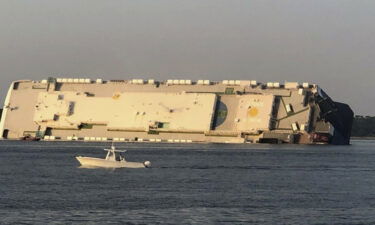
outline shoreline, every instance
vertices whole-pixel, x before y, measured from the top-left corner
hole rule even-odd
[[[351,140],[375,140],[375,137],[351,137]]]

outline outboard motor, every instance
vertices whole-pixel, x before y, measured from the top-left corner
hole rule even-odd
[[[146,161],[143,163],[146,168],[150,168],[151,166],[151,162],[150,161]]]

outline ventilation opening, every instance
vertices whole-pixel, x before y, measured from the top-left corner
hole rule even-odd
[[[276,138],[261,138],[260,140],[259,138],[259,143],[263,143],[274,144],[279,144],[280,142],[280,140]]]
[[[53,118],[54,121],[58,121],[60,117],[60,116],[55,114]]]
[[[61,91],[62,87],[63,87],[63,83],[55,83],[55,91]]]
[[[45,132],[45,135],[50,136],[52,135],[52,128],[48,127]]]
[[[3,137],[5,139],[7,139],[9,134],[9,130],[7,129],[3,130],[2,138]]]
[[[160,122],[157,124],[157,128],[168,129],[170,124],[171,123],[165,122]]]
[[[234,88],[226,88],[225,90],[225,94],[229,95],[234,94]]]
[[[17,90],[19,87],[19,82],[15,82],[13,86],[13,90]]]

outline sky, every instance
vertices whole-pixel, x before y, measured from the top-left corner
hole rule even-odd
[[[335,100],[349,104],[357,115],[375,115],[375,1],[370,0],[207,0],[33,0],[0,0],[0,101],[4,101],[9,86],[12,81],[25,79],[40,80],[49,77],[81,77],[111,79],[152,78],[157,80],[174,79],[208,79],[218,81],[226,79],[239,79],[282,82],[287,81],[308,82],[318,84]]]

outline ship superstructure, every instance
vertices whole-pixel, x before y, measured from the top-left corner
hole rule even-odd
[[[194,142],[219,143],[294,143],[309,144],[316,143],[349,144],[353,113],[348,105],[334,101],[316,84],[289,82],[282,83],[276,82],[260,83],[253,80],[225,80],[218,82],[203,80],[194,81],[177,79],[161,81],[137,79],[125,80],[113,80],[74,78],[49,78],[41,81],[22,80],[13,82],[8,92],[0,125],[0,136],[5,139],[18,139],[28,136],[35,137],[50,141],[58,140],[69,141],[120,141],[190,143]]]

